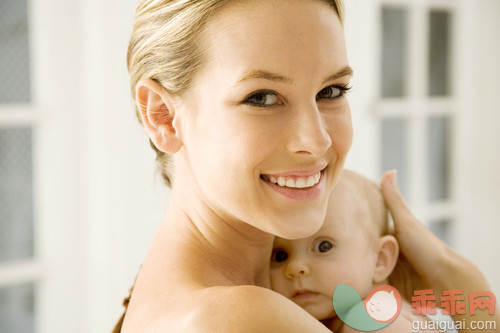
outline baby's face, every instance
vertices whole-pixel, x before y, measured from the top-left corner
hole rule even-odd
[[[365,210],[359,208],[358,201],[349,195],[344,195],[330,201],[324,225],[316,234],[308,238],[292,241],[280,238],[275,240],[271,262],[271,283],[273,289],[293,301],[319,320],[329,318],[335,315],[332,304],[332,297],[336,286],[340,283],[351,286],[364,298],[372,288],[373,274],[377,258],[376,247],[376,239],[367,230],[363,230],[369,223],[360,223],[359,219],[370,219]]]

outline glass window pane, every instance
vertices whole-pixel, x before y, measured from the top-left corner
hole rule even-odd
[[[429,95],[436,96],[448,95],[450,93],[449,80],[449,71],[450,55],[449,51],[450,43],[450,13],[445,11],[431,11],[429,20],[430,24],[429,34]]]
[[[407,29],[408,19],[407,10],[402,8],[389,8],[387,7],[382,9],[382,97],[401,97],[406,95],[406,75],[407,43]]]
[[[29,50],[28,27],[27,0],[2,0],[0,3],[0,103],[28,103],[30,100],[30,71]]]
[[[428,197],[430,201],[447,199],[449,197],[450,149],[449,145],[450,137],[450,122],[448,118],[439,116],[441,117],[430,117],[428,121],[428,173],[429,177],[428,182],[428,188],[429,190]]]
[[[407,149],[407,120],[404,118],[390,118],[382,120],[381,129],[382,166],[381,167],[384,172],[391,169],[397,169],[398,173],[398,185],[403,195],[407,196],[408,192],[407,183],[408,176],[407,157],[406,153]]]
[[[451,223],[448,219],[443,219],[441,220],[433,221],[429,223],[429,230],[432,232],[439,238],[444,242],[450,245],[450,241]]]
[[[21,284],[0,289],[0,332],[19,333],[30,333],[35,331],[34,318],[34,284]]]
[[[0,263],[7,261],[29,258],[33,256],[34,251],[33,240],[33,203],[32,170],[32,141],[30,128],[0,128]]]

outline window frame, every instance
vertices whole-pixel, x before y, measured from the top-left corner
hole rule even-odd
[[[39,228],[38,199],[40,195],[37,191],[37,177],[40,177],[37,172],[37,137],[40,113],[40,109],[35,100],[35,91],[36,85],[33,79],[34,75],[33,71],[34,67],[33,62],[33,35],[34,29],[31,19],[31,2],[27,1],[28,34],[30,69],[30,101],[25,103],[0,103],[0,129],[28,127],[31,131],[32,163],[31,167],[33,175],[32,181],[33,195],[33,256],[29,258],[18,259],[0,263],[0,288],[5,289],[27,283],[33,285],[35,296],[35,311],[34,315],[36,323],[38,316],[37,311],[38,293],[38,287],[44,276],[44,266],[39,255],[41,243],[38,232]]]
[[[408,28],[406,41],[408,42],[408,59],[405,65],[407,90],[406,96],[394,98],[384,98],[379,94],[377,99],[373,104],[373,112],[379,123],[377,130],[380,139],[382,120],[390,118],[402,118],[408,120],[407,172],[408,176],[407,181],[410,195],[406,198],[415,213],[428,227],[431,222],[445,220],[450,221],[449,230],[449,238],[453,245],[453,236],[456,226],[457,209],[456,190],[454,179],[456,178],[455,162],[459,153],[456,146],[457,138],[455,129],[461,117],[458,98],[456,94],[457,88],[455,84],[456,80],[453,76],[457,72],[455,63],[456,51],[457,12],[460,4],[454,1],[438,0],[415,1],[407,0],[379,0],[379,13],[385,7],[405,8],[408,12]],[[428,137],[427,126],[428,119],[434,116],[446,116],[451,124],[451,130],[449,134],[450,172],[448,180],[448,198],[431,202],[428,198],[428,184],[429,174],[427,168],[427,140],[423,139]],[[430,25],[429,18],[431,10],[442,10],[450,13],[449,44],[450,67],[448,81],[450,93],[446,96],[430,96],[428,88],[428,73],[429,31]],[[382,36],[379,32],[379,45],[382,45]],[[377,82],[381,82],[381,74],[379,70]],[[382,148],[379,147],[379,156]]]

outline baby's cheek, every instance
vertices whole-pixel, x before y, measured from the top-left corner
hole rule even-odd
[[[283,294],[286,288],[286,280],[284,277],[283,269],[271,269],[270,278],[271,285],[271,289],[281,294]]]
[[[278,286],[280,284],[280,280],[281,280],[277,273],[275,272],[276,273],[271,273],[270,277],[271,285],[274,289],[274,286]]]

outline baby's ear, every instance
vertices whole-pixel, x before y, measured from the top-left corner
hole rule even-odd
[[[174,122],[176,115],[174,105],[174,98],[168,94],[164,88],[160,84],[153,80],[149,79],[141,79],[136,86],[136,105],[145,128],[152,141],[159,150],[168,153],[172,154],[178,151],[182,145],[182,141],[178,132],[174,126]]]
[[[379,283],[387,279],[393,270],[396,264],[398,258],[399,252],[399,247],[397,241],[395,237],[391,235],[385,235],[378,239],[377,246],[378,252],[376,265],[373,277],[373,283]]]

